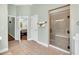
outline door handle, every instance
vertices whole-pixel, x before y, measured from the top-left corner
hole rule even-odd
[[[67,16],[68,20],[70,17],[71,16]]]
[[[71,31],[67,30],[67,34],[70,34],[70,32]]]

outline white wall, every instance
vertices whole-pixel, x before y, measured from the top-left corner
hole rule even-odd
[[[16,16],[16,6],[11,4],[9,4],[8,7],[8,15]]]
[[[7,10],[8,6],[5,4],[0,4],[0,35],[2,38],[2,40],[0,40],[0,52],[2,52],[8,50],[8,8]]]
[[[32,6],[28,5],[17,5],[16,8],[17,16],[30,16],[30,7]]]
[[[71,29],[71,47],[72,47],[72,50],[71,50],[72,51],[72,54],[79,54],[79,50],[78,49],[79,49],[79,47],[76,47],[78,45],[79,46],[79,43],[78,44],[77,43],[75,43],[75,40],[73,40],[73,36],[75,36],[76,35],[76,33],[79,33],[79,25],[76,24],[78,20],[79,21],[79,5],[76,4],[73,4],[73,5],[72,4],[70,9],[71,9],[71,12],[70,13],[71,13],[71,21],[70,22],[72,23],[70,24],[70,29]],[[76,51],[76,49],[78,50]],[[79,41],[79,40],[78,41]],[[77,44],[77,45],[76,44]],[[76,45],[76,46],[75,45]]]

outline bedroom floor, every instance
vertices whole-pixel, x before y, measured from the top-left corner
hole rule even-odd
[[[6,52],[1,54],[2,55],[67,55],[67,54],[56,49],[51,47],[47,47],[43,46],[32,40],[33,41],[22,40],[22,42],[20,44],[18,41],[12,40],[14,41],[9,41],[9,51]]]

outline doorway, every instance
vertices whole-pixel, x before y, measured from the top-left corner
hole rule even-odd
[[[14,16],[8,16],[8,45],[10,49],[12,47],[12,43],[16,40],[15,35],[15,21],[16,17]]]
[[[27,34],[28,22],[28,16],[21,16],[19,17],[18,18],[19,22],[19,26],[20,36],[20,41],[25,40],[27,40]]]
[[[8,16],[8,41],[16,40],[15,39],[15,17],[13,16]]]
[[[27,41],[27,37],[28,23],[28,16],[21,16],[23,17],[16,16],[18,17],[14,16],[8,16],[8,41],[9,49],[16,45],[20,44],[21,43],[23,42],[21,41],[25,42],[23,41]]]
[[[50,26],[49,31],[49,38],[50,36],[49,40],[49,44],[56,47],[60,48],[67,51],[70,51],[70,10],[69,5],[65,5],[67,6],[60,7],[49,11],[49,16],[50,18],[49,25],[50,23],[49,28]]]

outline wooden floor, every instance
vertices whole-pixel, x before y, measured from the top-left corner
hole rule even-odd
[[[22,36],[21,40],[27,40],[27,36],[25,35],[23,36]]]
[[[56,49],[51,47],[46,47],[41,45],[34,41],[22,40],[20,44],[18,41],[12,40],[14,41],[9,41],[9,50],[7,52],[0,54],[3,55],[67,55],[67,54]]]

